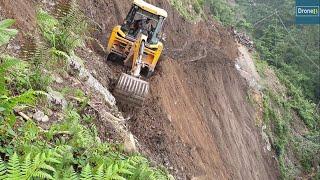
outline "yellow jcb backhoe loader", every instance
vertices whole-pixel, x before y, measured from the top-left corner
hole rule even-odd
[[[143,79],[147,78],[153,73],[163,49],[163,45],[160,41],[160,35],[164,21],[167,16],[167,12],[164,10],[141,0],[134,0],[133,4],[122,25],[115,26],[113,29],[107,45],[107,54],[108,52],[107,60],[111,60],[120,61],[124,60],[124,64],[129,64],[131,68],[130,74],[122,73],[114,90],[114,95],[119,99],[129,104],[141,106],[149,91],[149,83]],[[144,77],[142,72],[146,72]]]

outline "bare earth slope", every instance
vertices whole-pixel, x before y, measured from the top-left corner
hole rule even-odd
[[[234,60],[238,55],[237,48],[232,38],[226,30],[215,22],[208,22],[188,23],[169,5],[168,1],[152,0],[151,3],[166,9],[169,15],[165,27],[166,38],[164,55],[155,75],[151,79],[151,95],[143,107],[137,112],[120,105],[120,109],[124,111],[126,115],[131,117],[128,123],[128,127],[137,138],[143,152],[158,163],[164,164],[179,179],[190,179],[194,177],[201,179],[277,179],[279,173],[276,162],[272,157],[272,152],[264,151],[260,128],[255,125],[254,110],[247,100],[247,83],[239,74],[235,67]],[[93,35],[105,45],[109,33],[114,25],[120,23],[125,16],[131,4],[126,0],[78,0],[79,5],[89,17],[99,24],[101,29]],[[23,28],[25,24],[31,30],[30,21],[34,26],[34,6],[38,1],[21,1],[20,5],[6,0],[0,0],[1,13],[7,13],[10,17],[18,19],[18,28]],[[97,72],[105,86],[112,86],[109,82],[116,78],[123,68],[111,63],[104,64],[100,61],[86,61],[86,67]]]
[[[141,143],[143,151],[154,159],[170,168],[177,177],[186,178],[198,177],[202,179],[276,179],[278,173],[276,163],[271,153],[263,151],[263,144],[259,128],[255,126],[255,119],[253,109],[247,102],[246,84],[234,67],[234,60],[237,56],[237,48],[231,36],[221,27],[214,22],[200,22],[196,24],[191,24],[182,19],[167,2],[152,1],[157,5],[166,9],[169,15],[165,28],[166,40],[165,44],[166,48],[165,56],[155,76],[151,79],[152,95],[143,108],[131,118],[128,123],[131,130]],[[108,23],[102,20],[108,17],[101,17],[102,21],[97,23],[105,24],[108,33],[114,24],[110,23],[114,18],[115,23],[124,18],[128,7],[127,3],[117,0],[113,5],[112,13],[121,17],[111,17]],[[122,109],[131,117],[132,111],[123,107]],[[104,2],[100,2],[96,7],[103,6]],[[98,16],[103,15],[97,11]]]

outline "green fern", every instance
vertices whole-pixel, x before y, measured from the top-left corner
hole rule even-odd
[[[54,47],[56,46],[56,40],[55,33],[59,24],[58,20],[54,18],[54,17],[50,15],[46,12],[41,9],[40,8],[37,12],[37,17],[36,15],[37,20],[37,24],[38,24],[40,29],[43,34],[44,37],[48,40],[50,44]]]
[[[55,18],[48,13],[40,9],[37,14],[37,21],[41,31],[44,37],[55,50],[58,50],[63,52],[70,53],[77,47],[82,46],[84,42],[85,33],[87,28],[86,22],[83,19],[80,12],[75,10],[70,11],[66,16],[61,18],[60,21]],[[59,56],[62,52],[58,52]],[[79,19],[82,19],[80,23]]]
[[[0,95],[8,95],[8,91],[6,87],[6,76],[9,71],[19,62],[18,60],[9,56],[0,56]]]
[[[57,159],[57,155],[54,151],[49,150],[47,154],[45,153],[39,153],[33,158],[31,158],[31,153],[27,154],[24,159],[23,163],[20,163],[19,160],[17,153],[14,153],[10,158],[7,167],[7,169],[4,162],[0,161],[0,179],[12,180],[29,179],[54,179],[52,175],[52,173],[56,171],[54,167],[50,164],[60,163]],[[61,156],[60,154],[59,157]]]
[[[10,92],[7,88],[7,83],[8,79],[16,67],[18,72],[22,68],[26,66],[22,65],[21,64],[20,60],[13,57],[7,56],[2,56],[0,58],[2,62],[0,65],[0,114],[3,118],[5,120],[11,120],[8,122],[11,127],[13,125],[15,121],[15,117],[13,111],[14,108],[19,105],[32,105],[35,101],[35,96],[37,92],[36,92],[32,90],[27,91],[19,95],[14,96],[10,96]]]
[[[13,126],[15,122],[14,109],[16,107],[19,105],[32,105],[35,101],[35,95],[38,93],[32,90],[28,90],[28,91],[22,94],[17,96],[13,96],[9,97],[5,95],[0,96],[0,107],[2,111],[0,111],[0,114],[3,115],[4,119],[10,121],[6,121],[10,124],[7,125]]]
[[[29,173],[29,168],[31,167],[32,163],[31,157],[31,153],[28,153],[25,158],[24,163],[22,165],[22,170],[24,178],[28,177],[29,174],[26,173]]]
[[[104,176],[104,179],[109,180],[109,179],[111,180],[112,179],[125,180],[125,179],[122,174],[123,171],[124,173],[124,170],[121,166],[120,168],[118,163],[113,163],[115,164],[112,164],[108,166]]]
[[[69,180],[78,180],[78,176],[76,172],[74,170],[72,166],[71,166],[69,170],[66,174],[66,176],[62,179]]]
[[[104,164],[103,164],[99,166],[94,176],[94,179],[97,180],[102,180],[104,176]]]
[[[0,159],[0,179],[5,179],[6,169],[5,163],[3,162],[1,158]]]
[[[81,124],[85,121],[85,116],[80,116],[79,111],[79,107],[73,108],[72,103],[65,113],[64,121],[58,123],[51,126],[49,131],[44,131],[39,128],[36,123],[31,121],[15,123],[15,115],[12,110],[19,105],[33,105],[37,94],[42,92],[34,91],[31,89],[45,89],[46,85],[40,87],[34,83],[45,84],[39,77],[42,75],[41,71],[34,72],[34,67],[43,68],[43,62],[34,62],[39,60],[43,60],[43,57],[35,56],[29,66],[19,66],[21,60],[10,57],[1,58],[0,71],[0,139],[14,139],[15,145],[11,146],[11,151],[16,151],[26,155],[20,157],[15,153],[11,155],[8,162],[3,162],[0,158],[0,179],[72,179],[116,179],[120,180],[131,179],[166,179],[166,174],[156,168],[151,167],[147,159],[138,155],[130,156],[124,155],[119,146],[103,142],[97,141],[98,137],[97,129],[93,126],[89,126]],[[86,36],[87,25],[85,17],[78,15],[82,13],[73,4],[69,10],[57,19],[50,15],[45,11],[39,10],[37,14],[37,20],[39,28],[50,47],[40,52],[48,59],[56,58],[58,60],[69,58],[75,48],[82,45]],[[90,164],[99,164],[99,166],[91,167]],[[22,89],[15,88],[23,85],[20,84],[24,84]],[[28,75],[30,71],[34,76]],[[78,167],[82,167],[81,173]],[[11,135],[2,135],[6,133]],[[33,46],[37,48],[41,46]],[[6,149],[6,147],[0,149]]]
[[[7,20],[0,21],[0,46],[1,46],[8,43],[12,37],[13,37],[19,32],[15,29],[9,29],[9,27],[13,25],[15,22],[15,20],[11,19],[5,19]]]
[[[81,172],[80,177],[81,180],[91,180],[93,179],[92,174],[91,167],[88,163],[83,169]]]
[[[22,177],[21,168],[18,155],[15,152],[10,158],[8,164],[7,174],[6,179],[16,180],[20,180]]]
[[[21,60],[14,57],[6,56],[2,58],[4,62],[5,61],[14,61],[15,63],[12,67],[7,70],[7,73],[5,73],[6,85],[8,88],[9,89],[16,94],[22,93],[28,89],[32,86],[32,82],[30,82],[30,74],[31,69],[30,64],[25,61],[21,61]]]

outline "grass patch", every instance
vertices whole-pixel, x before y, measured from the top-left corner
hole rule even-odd
[[[202,16],[203,12],[202,7],[204,3],[204,1],[202,0],[170,0],[171,5],[178,11],[180,15],[189,21],[194,21],[198,19]]]

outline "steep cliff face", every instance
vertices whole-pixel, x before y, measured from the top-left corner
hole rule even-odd
[[[198,177],[206,179],[275,179],[278,173],[275,161],[272,157],[272,153],[264,150],[263,143],[259,128],[255,126],[255,112],[247,100],[247,83],[239,74],[234,65],[234,61],[238,55],[238,49],[228,31],[215,22],[211,21],[190,23],[185,20],[165,1],[150,1],[154,4],[166,9],[169,15],[164,29],[166,37],[164,55],[155,75],[151,80],[151,96],[138,113],[119,105],[126,114],[131,117],[128,123],[130,129],[137,138],[143,151],[149,156],[172,169],[172,172],[180,177]],[[113,26],[124,18],[129,7],[128,3],[124,1],[100,1],[96,3],[89,1],[82,1],[82,5],[87,8],[88,14],[92,14],[91,18],[98,22],[103,28],[101,33],[97,36],[104,43],[108,34]],[[121,67],[109,63],[116,77]]]
[[[247,98],[248,85],[235,68],[235,60],[238,55],[238,48],[229,32],[219,24],[210,20],[193,23],[188,22],[181,17],[167,1],[157,0],[151,0],[150,2],[167,10],[169,15],[164,28],[166,38],[164,54],[154,76],[150,79],[151,85],[151,95],[142,108],[135,111],[119,104],[119,107],[129,119],[127,125],[138,141],[140,150],[158,163],[163,164],[179,179],[190,179],[194,177],[201,179],[276,179],[278,175],[277,165],[270,152],[265,150],[260,128],[255,125],[255,113]],[[130,6],[129,2],[125,0],[79,0],[78,3],[88,17],[96,23],[98,31],[93,32],[93,36],[99,40],[101,44],[105,44],[113,26],[121,22],[125,16]],[[21,29],[26,28],[34,29],[34,6],[38,1],[19,2],[1,1],[2,13],[7,13],[9,17],[18,19],[17,27]],[[109,62],[105,63],[101,60],[93,60],[84,62],[88,69],[96,72],[96,76],[104,86],[112,88],[112,83],[125,68]],[[103,56],[94,43],[89,43],[91,47]]]

